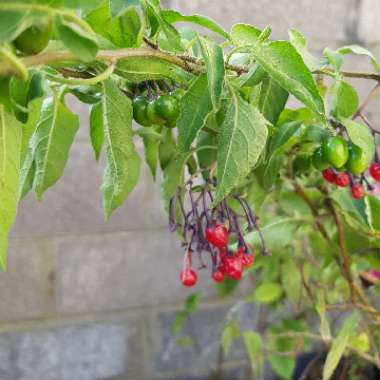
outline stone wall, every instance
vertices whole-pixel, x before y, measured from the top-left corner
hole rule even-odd
[[[178,276],[181,265],[181,251],[177,239],[167,231],[165,214],[160,203],[158,185],[153,182],[147,169],[143,169],[141,182],[125,204],[113,216],[108,223],[104,222],[99,189],[104,163],[96,164],[88,140],[87,110],[71,100],[73,110],[81,115],[81,126],[63,177],[55,187],[47,192],[41,204],[30,195],[22,202],[15,227],[11,235],[8,272],[0,275],[0,380],[25,380],[176,379],[205,379],[215,367],[218,356],[218,335],[225,313],[234,300],[219,300],[205,272],[201,277],[200,286],[203,292],[201,309],[186,328],[197,344],[193,346],[177,346],[170,332],[170,326],[175,314],[189,292],[179,285]],[[299,28],[308,38],[310,49],[316,52],[326,46],[333,48],[347,43],[360,42],[380,54],[380,24],[377,19],[380,9],[379,0],[299,0],[289,1],[277,0],[235,1],[201,0],[172,0],[165,3],[186,13],[201,13],[209,16],[228,28],[235,22],[248,22],[261,27],[272,24],[275,37],[286,37],[287,27]],[[236,345],[232,354],[225,362],[225,379],[248,379],[244,350]],[[366,58],[349,57],[345,68],[371,70]],[[359,89],[362,96],[371,88],[369,84],[362,84]],[[247,324],[251,323],[252,310],[246,310]],[[373,108],[371,118],[378,118],[378,110]]]

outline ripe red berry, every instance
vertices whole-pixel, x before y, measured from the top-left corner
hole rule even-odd
[[[224,275],[223,270],[222,270],[219,268],[215,270],[212,275],[213,280],[218,283],[223,281],[224,279]]]
[[[197,281],[197,275],[195,271],[190,268],[186,268],[180,272],[180,280],[183,285],[187,287],[191,287],[195,285]]]
[[[337,174],[335,180],[335,184],[340,187],[347,187],[350,183],[350,178],[348,174],[344,172],[342,172]]]
[[[335,183],[336,177],[336,175],[333,169],[329,168],[322,171],[322,174],[325,180],[330,183]]]
[[[224,225],[220,224],[216,224],[214,225],[206,228],[205,233],[207,241],[211,244],[218,248],[223,248],[227,246],[228,244],[229,236],[227,228]]]
[[[377,163],[373,162],[370,166],[369,170],[370,174],[374,180],[375,179],[376,181],[380,181],[380,162]]]
[[[235,280],[240,280],[242,276],[243,267],[242,258],[237,256],[231,256],[226,259],[226,263],[225,266],[226,270],[226,274],[231,278]]]
[[[254,264],[254,255],[252,253],[248,253],[243,255],[242,260],[243,266],[247,268]]]
[[[353,184],[351,188],[351,192],[352,198],[356,199],[360,199],[363,198],[365,192],[364,189],[363,185],[359,184]]]

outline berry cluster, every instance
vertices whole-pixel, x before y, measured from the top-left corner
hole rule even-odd
[[[185,188],[178,188],[174,197],[170,200],[169,213],[169,223],[171,230],[180,232],[183,238],[183,245],[185,249],[184,267],[180,274],[180,279],[183,285],[189,287],[195,285],[197,281],[197,274],[192,265],[192,258],[194,251],[198,253],[199,261],[199,269],[206,267],[202,257],[205,252],[211,259],[211,277],[216,282],[223,282],[226,276],[234,280],[241,280],[244,268],[250,267],[254,261],[253,247],[247,244],[242,231],[257,231],[261,240],[263,255],[268,255],[264,240],[258,225],[257,218],[244,198],[236,194],[229,196],[217,205],[213,205],[212,183],[208,181],[204,184],[197,186],[193,186],[193,180],[186,181]],[[229,248],[229,244],[238,243],[235,250]]]
[[[179,112],[179,101],[183,94],[184,90],[180,88],[174,89],[165,82],[146,81],[136,86],[136,95],[133,100],[133,115],[136,122],[141,125],[148,127],[154,125],[163,125],[171,128],[175,127]]]
[[[327,182],[337,185],[339,187],[351,187],[351,196],[355,199],[361,199],[365,194],[365,185],[369,191],[373,188],[366,178],[364,173],[368,168],[366,155],[360,147],[350,142],[348,144],[346,140],[339,136],[334,136],[324,141],[314,152],[312,157],[312,161],[315,168],[322,171],[322,175]],[[375,181],[380,181],[380,164],[375,156],[375,161],[369,166],[369,173]]]

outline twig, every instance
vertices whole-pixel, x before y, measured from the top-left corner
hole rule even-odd
[[[355,113],[352,118],[354,119],[361,115],[364,110],[368,105],[375,96],[376,98],[376,96],[380,90],[380,83],[377,83],[367,96],[363,102],[359,107]]]

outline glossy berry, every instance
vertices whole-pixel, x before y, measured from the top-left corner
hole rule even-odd
[[[349,156],[348,160],[346,164],[346,169],[353,174],[360,174],[364,172],[366,170],[367,166],[367,160],[366,156],[363,151],[360,147],[354,144],[351,144],[349,148]]]
[[[224,275],[224,271],[219,268],[212,273],[212,277],[215,282],[219,283],[223,281],[225,276]]]
[[[348,174],[344,172],[341,172],[336,175],[335,184],[340,187],[347,187],[350,183],[350,178]]]
[[[380,162],[377,163],[373,162],[370,166],[369,170],[370,174],[374,180],[375,179],[376,181],[380,181]]]
[[[322,148],[324,157],[333,167],[338,168],[343,167],[346,163],[349,157],[348,146],[346,141],[342,138],[338,136],[330,138],[322,144]]]
[[[174,96],[166,95],[160,95],[155,102],[155,111],[157,116],[165,120],[166,124],[171,127],[175,126],[175,124],[179,114],[179,109],[178,100]]]
[[[325,158],[323,152],[322,147],[318,147],[314,152],[312,156],[312,163],[315,168],[322,171],[323,170],[328,169],[330,165],[329,163]]]
[[[52,24],[51,20],[44,19],[32,26],[23,31],[14,41],[14,45],[15,45],[17,49],[26,54],[37,54],[46,48],[52,35]]]
[[[133,99],[133,116],[135,121],[139,124],[143,126],[149,126],[153,124],[149,121],[147,114],[147,107],[148,103],[147,98],[146,98],[142,96],[139,96]]]
[[[322,173],[323,176],[326,181],[330,183],[334,183],[335,184],[336,177],[336,173],[330,167],[329,169],[325,169]]]
[[[243,255],[242,260],[243,266],[247,268],[253,265],[254,261],[254,255],[252,253],[248,253]]]
[[[148,102],[146,110],[148,119],[151,124],[158,125],[164,125],[166,121],[165,120],[165,119],[161,117],[157,114],[156,108],[156,104],[157,98],[156,100],[152,100]]]
[[[224,248],[227,246],[229,238],[228,231],[226,227],[224,225],[220,224],[216,224],[214,225],[206,228],[205,233],[207,241],[214,246],[218,248]]]
[[[240,280],[242,276],[243,267],[242,258],[237,256],[231,256],[226,259],[226,265],[225,263],[226,270],[226,274],[232,279],[236,280]]]
[[[359,184],[353,184],[351,188],[351,192],[352,198],[357,199],[362,199],[365,193],[363,185]]]
[[[197,275],[195,271],[190,268],[186,268],[180,272],[180,280],[183,285],[187,287],[191,287],[195,285],[197,281]]]

